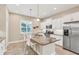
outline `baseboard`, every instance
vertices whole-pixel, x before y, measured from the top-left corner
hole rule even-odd
[[[16,41],[8,42],[10,44],[14,43],[18,43],[26,41],[27,40],[20,40]]]

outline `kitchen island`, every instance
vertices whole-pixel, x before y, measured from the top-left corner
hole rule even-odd
[[[36,36],[32,38],[31,41],[31,47],[37,54],[42,55],[51,55],[51,54],[55,55],[55,42],[59,41],[55,39],[57,38],[53,38],[49,37],[51,38],[46,38],[42,36]]]

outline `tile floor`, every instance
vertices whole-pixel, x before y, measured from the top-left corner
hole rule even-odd
[[[24,46],[25,43],[23,41],[22,43],[18,43],[10,44],[7,49],[7,51],[3,54],[5,55],[38,55],[30,48],[26,47],[26,50],[25,52],[24,49],[25,51]],[[66,50],[61,47],[57,45],[56,46],[55,50],[56,48],[56,55],[76,55],[76,54]],[[26,54],[24,53],[26,52]],[[28,50],[28,51],[27,52],[27,50]]]

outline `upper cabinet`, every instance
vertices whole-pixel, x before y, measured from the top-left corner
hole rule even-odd
[[[72,14],[73,21],[79,21],[79,12],[77,12],[75,13]]]
[[[52,24],[52,28],[55,29],[62,29],[63,27],[64,22],[79,21],[79,12],[73,12],[75,13],[71,13],[58,18],[53,19],[51,18],[47,19],[47,21],[42,22],[41,26],[44,28],[45,28],[46,24]]]
[[[66,15],[63,17],[65,23],[66,22],[75,21],[79,21],[79,12],[74,12],[76,13],[73,13]]]

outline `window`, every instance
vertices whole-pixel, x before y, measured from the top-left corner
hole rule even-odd
[[[22,20],[20,24],[20,29],[21,33],[31,33],[32,31],[32,24],[30,24],[30,21],[26,21]]]

